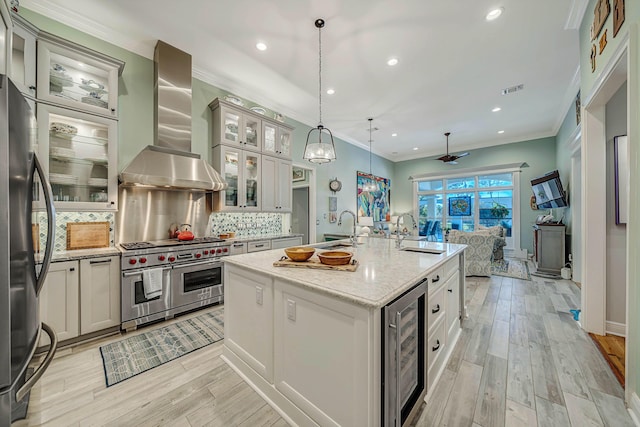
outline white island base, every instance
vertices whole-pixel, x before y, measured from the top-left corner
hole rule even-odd
[[[225,334],[223,359],[291,425],[354,426],[379,426],[388,424],[383,421],[383,307],[425,277],[429,280],[427,301],[425,305],[425,386],[420,397],[431,391],[442,372],[460,333],[460,309],[464,296],[463,245],[447,245],[451,249],[443,255],[408,253],[397,254],[397,250],[386,251],[390,263],[398,263],[403,257],[408,264],[386,279],[396,276],[396,285],[383,284],[383,272],[376,277],[376,269],[385,268],[378,250],[372,254],[373,248],[358,248],[353,255],[361,264],[355,273],[318,270],[276,268],[271,264],[281,256],[281,251],[270,251],[231,257],[225,260]],[[412,413],[421,407],[418,401]]]

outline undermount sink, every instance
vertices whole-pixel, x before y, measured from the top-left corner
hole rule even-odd
[[[332,249],[343,248],[352,247],[352,243],[331,243],[324,245],[320,246],[316,246],[317,249]]]

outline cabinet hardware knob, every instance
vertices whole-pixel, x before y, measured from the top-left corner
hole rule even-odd
[[[452,293],[454,291],[452,289],[448,289],[448,292]]]
[[[111,205],[115,205],[115,202],[113,201],[110,202]]]
[[[115,108],[111,108],[111,112],[115,113],[116,109]]]
[[[440,347],[440,342],[441,341],[437,340],[437,345],[433,347],[432,346],[432,351],[434,351],[434,352],[438,350]]]
[[[435,308],[432,309],[432,314],[434,314],[440,311],[441,308],[439,304],[437,304]]]
[[[36,90],[36,86],[31,85],[30,87],[29,85],[29,89],[32,90]]]
[[[439,281],[440,280],[440,276],[438,274],[435,279],[432,279],[432,283],[435,283]]]
[[[75,268],[73,267],[68,270],[72,272],[75,271]]]

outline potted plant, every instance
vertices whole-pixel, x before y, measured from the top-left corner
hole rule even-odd
[[[496,202],[493,202],[493,205],[490,209],[490,210],[492,217],[499,219],[505,218],[509,213],[509,209],[505,206]]]

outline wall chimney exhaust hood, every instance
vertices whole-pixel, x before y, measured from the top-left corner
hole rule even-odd
[[[155,74],[154,111],[155,128],[154,133],[155,142],[141,151],[120,174],[120,180],[123,185],[140,185],[214,191],[223,190],[228,186],[216,170],[197,154],[191,153],[191,56],[186,53],[159,40],[155,48],[154,61]]]

